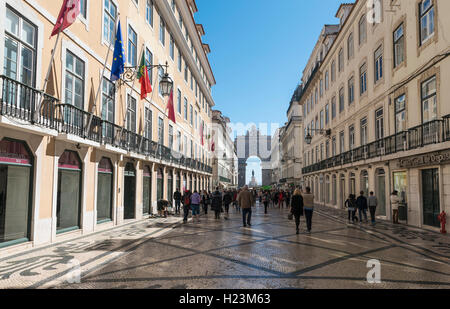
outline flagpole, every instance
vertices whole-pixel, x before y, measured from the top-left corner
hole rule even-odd
[[[101,89],[104,75],[106,71],[106,67],[108,62],[110,53],[111,51],[112,43],[116,40],[117,36],[118,25],[120,18],[120,13],[118,13],[116,22],[115,29],[114,39],[110,41],[105,61],[103,66],[102,73],[100,77],[99,85],[96,93],[93,105],[90,111],[88,112],[91,114],[89,120],[88,124],[86,128],[86,132],[89,133],[92,122],[92,121],[96,107],[97,102]]]
[[[61,23],[56,40],[51,56],[50,61],[42,89],[42,93],[43,95],[45,93],[46,89],[49,79],[55,54],[56,54],[56,49],[62,32],[63,24],[65,23]],[[35,115],[34,120],[37,121],[39,116],[39,112],[42,104],[44,100],[44,96],[42,95],[42,97],[38,105],[38,107],[35,111]],[[55,21],[58,22],[58,21],[59,20]]]

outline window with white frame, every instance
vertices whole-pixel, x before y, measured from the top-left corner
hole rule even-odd
[[[349,128],[349,144],[350,150],[354,149],[355,143],[355,130],[354,125],[351,125]]]
[[[37,28],[27,20],[7,6],[6,10],[4,48],[4,74],[11,79],[19,81],[28,86],[35,86],[35,78],[37,35]]]
[[[406,130],[406,95],[404,94],[395,99],[395,107],[394,105],[395,111],[395,127],[396,133],[398,133]]]
[[[128,29],[128,63],[132,66],[136,66],[137,64],[137,34],[129,24]]]
[[[169,146],[168,144],[169,149],[173,149],[174,142],[174,138],[173,127],[172,125],[169,125],[169,130],[168,134],[169,134],[168,138],[169,142]]]
[[[375,136],[376,140],[379,140],[384,138],[384,117],[383,108],[379,108],[381,109],[376,110],[375,115]]]
[[[436,76],[433,77],[422,83],[422,116],[423,124],[433,120],[437,119],[437,105],[436,82]]]
[[[165,45],[165,24],[164,20],[162,16],[160,16],[160,33],[159,37],[160,41],[161,42],[164,47]]]
[[[339,112],[341,113],[343,112],[345,107],[344,94],[344,88],[341,88],[339,91]]]
[[[348,56],[348,60],[352,59],[354,55],[354,44],[353,33],[351,33],[348,38],[347,42]]]
[[[147,0],[146,3],[146,21],[149,25],[153,27],[153,11],[154,9],[153,4],[153,0]]]
[[[153,55],[149,49],[147,47],[146,49],[145,56],[147,68],[151,67],[153,64]],[[151,84],[153,85],[153,79],[152,81],[153,75],[153,70],[148,70],[149,78]]]
[[[170,39],[169,50],[171,59],[174,60],[175,54],[175,42],[173,38],[172,34],[170,34]]]
[[[184,98],[184,118],[187,122],[188,116],[188,103],[187,98]]]
[[[367,20],[366,15],[364,15],[360,18],[359,25],[359,45],[361,45],[366,42],[367,36]]]
[[[136,99],[129,94],[128,93],[127,100],[128,100],[127,105],[126,127],[127,130],[133,133],[136,133],[136,111],[137,103]]]
[[[348,82],[348,100],[350,106],[354,101],[354,79],[355,78],[351,77]]]
[[[84,96],[85,74],[85,64],[83,61],[68,50],[67,49],[66,56],[65,85],[65,104],[73,105],[79,109],[84,110]]]
[[[383,76],[383,53],[381,45],[375,52],[374,54],[375,64],[374,62],[375,74],[375,83],[377,83]]]
[[[102,106],[101,113],[102,119],[107,121],[111,123],[114,123],[115,98],[115,85],[108,79],[104,77],[103,76],[102,85]]]
[[[404,35],[403,26],[403,22],[394,32],[394,61],[394,67],[396,67],[403,63],[405,55],[405,51],[404,46],[405,42]]]
[[[177,92],[177,110],[180,115],[182,111],[182,106],[181,108],[182,102],[182,94],[180,89],[178,89]]]
[[[367,90],[367,65],[365,62],[360,68],[360,93],[361,95],[365,93]]]
[[[158,143],[163,146],[164,146],[164,122],[163,118],[159,117],[158,120]]]
[[[104,0],[103,24],[103,39],[108,43],[109,43],[113,42],[115,34],[115,26],[117,14],[117,9],[115,5],[112,0]]]
[[[89,0],[80,0],[80,15],[85,19],[87,19],[87,1]]]
[[[420,18],[420,40],[421,44],[425,43],[426,41],[434,35],[434,31],[435,27],[434,20],[435,14],[434,10],[433,1],[431,0],[424,0],[419,4]]]
[[[145,110],[145,117],[144,121],[145,121],[144,133],[144,137],[148,139],[148,140],[152,140],[152,129],[153,131],[152,124],[152,120],[153,118],[151,109],[146,107]]]
[[[367,117],[363,117],[365,118],[361,119],[360,126],[360,130],[361,146],[366,145],[368,141],[368,136],[367,121]]]

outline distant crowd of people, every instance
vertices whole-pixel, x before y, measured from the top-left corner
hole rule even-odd
[[[200,223],[200,214],[208,215],[208,210],[214,211],[215,220],[220,220],[223,213],[225,221],[229,219],[230,207],[234,208],[235,213],[242,213],[243,227],[251,226],[252,210],[258,200],[260,205],[264,207],[264,213],[268,215],[268,209],[273,208],[282,210],[290,207],[289,219],[295,219],[297,235],[299,233],[300,217],[305,216],[307,229],[307,233],[311,233],[315,199],[309,187],[304,188],[298,187],[293,190],[280,190],[276,189],[268,190],[251,190],[246,186],[242,189],[222,190],[218,187],[212,192],[203,190],[199,192],[195,190],[194,192],[187,190],[182,193],[177,189],[173,196],[175,207],[174,215],[182,215],[180,210],[183,210],[183,222],[187,223],[191,212],[194,223]],[[360,197],[350,194],[344,205],[348,212],[348,224],[354,224],[355,222],[364,223],[368,223],[367,210],[369,210],[372,225],[376,224],[376,211],[378,204],[378,200],[372,191],[367,198],[364,191],[360,191]],[[397,190],[391,194],[390,199],[393,211],[393,220],[394,224],[398,224],[398,208],[400,201]],[[158,201],[158,211],[160,215],[167,216],[167,208],[172,204],[167,201]]]

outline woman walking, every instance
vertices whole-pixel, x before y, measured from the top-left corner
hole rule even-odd
[[[398,214],[398,209],[400,201],[399,197],[398,196],[398,191],[394,190],[392,194],[391,195],[390,199],[393,212],[393,222],[394,224],[398,224],[399,223]]]
[[[299,189],[298,188],[294,191],[294,195],[292,196],[291,205],[291,212],[295,218],[296,228],[296,234],[298,235],[299,233],[300,217],[303,216],[303,206],[304,208],[303,198]]]
[[[196,218],[197,223],[200,223],[200,218],[199,220],[200,214],[200,206],[201,198],[198,192],[195,189],[194,194],[191,195],[191,205],[193,220],[194,223]]]
[[[311,192],[311,191],[310,187],[306,187],[306,194],[303,195],[304,209],[307,225],[307,231],[309,235],[311,233],[312,225],[312,219],[314,208],[314,196]]]

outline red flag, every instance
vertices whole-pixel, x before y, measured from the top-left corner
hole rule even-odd
[[[215,152],[215,143],[213,140],[211,147],[211,152]]]
[[[176,123],[175,113],[174,109],[173,98],[173,89],[172,89],[168,103],[167,108],[169,109],[169,113],[168,118],[173,121],[172,122]]]
[[[145,56],[146,55],[142,54],[141,62],[137,76],[141,85],[141,100],[145,99],[148,93],[151,93],[152,91],[151,83],[150,82],[147,68],[146,63]]]
[[[202,122],[200,130],[201,141],[201,145],[204,146],[204,130],[203,126],[204,126]]]
[[[53,30],[51,34],[51,37],[66,29],[74,23],[80,13],[81,8],[80,7],[80,0],[64,0],[64,1],[57,19]]]

